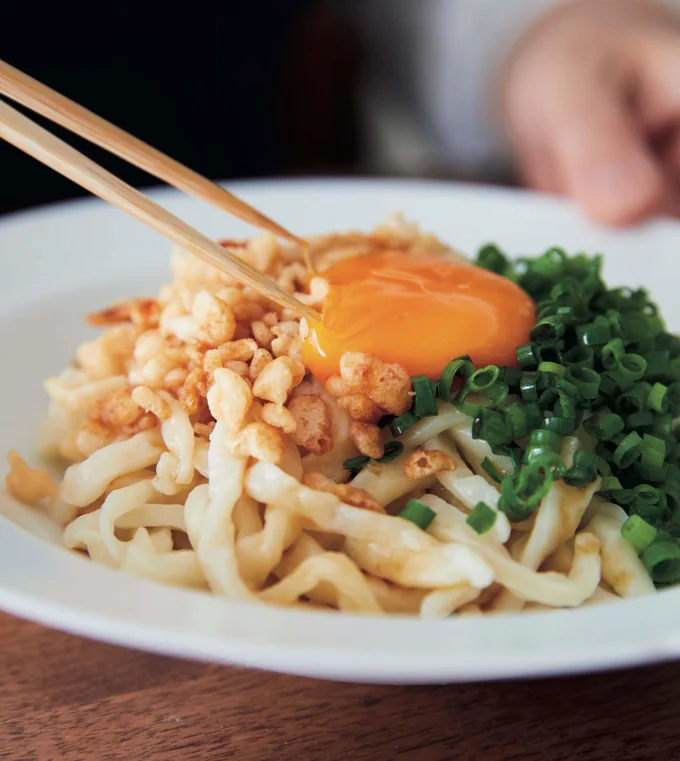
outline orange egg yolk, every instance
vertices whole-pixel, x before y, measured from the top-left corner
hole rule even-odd
[[[411,375],[423,374],[436,379],[451,359],[467,354],[477,367],[491,365],[516,365],[515,349],[528,341],[529,331],[535,320],[534,304],[530,297],[510,280],[468,263],[436,257],[398,252],[380,252],[346,259],[331,266],[324,274],[329,284],[329,291],[324,303],[322,321],[310,324],[303,348],[303,360],[312,373],[322,381],[339,372],[340,359],[345,352],[363,352],[400,365]]]

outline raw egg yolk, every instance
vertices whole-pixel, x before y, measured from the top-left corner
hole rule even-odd
[[[345,352],[363,352],[377,357],[386,362],[400,364],[410,375],[423,374],[436,379],[451,359],[467,354],[478,368],[491,364],[503,366],[516,365],[515,349],[528,341],[529,331],[535,320],[534,304],[530,297],[510,280],[468,263],[436,257],[389,251],[348,258],[332,265],[324,274],[329,284],[329,291],[324,303],[322,321],[309,324],[303,348],[303,360],[313,374],[324,381],[339,371],[340,359]]]

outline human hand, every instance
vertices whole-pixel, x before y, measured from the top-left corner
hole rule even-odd
[[[524,179],[534,188],[573,197],[596,221],[617,225],[633,223],[655,213],[680,214],[680,15],[652,0],[570,0],[541,19],[516,46],[506,68],[501,91],[506,128]]]

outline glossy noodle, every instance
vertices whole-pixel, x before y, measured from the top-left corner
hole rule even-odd
[[[10,455],[9,491],[20,500],[43,505],[53,519],[63,525],[63,545],[107,566],[162,583],[207,590],[222,597],[259,604],[292,605],[374,615],[415,615],[434,619],[456,614],[570,607],[656,591],[635,549],[620,534],[627,512],[596,494],[600,479],[581,489],[555,481],[532,516],[513,523],[501,509],[501,485],[488,471],[503,477],[515,472],[512,459],[475,436],[471,417],[460,407],[437,398],[435,411],[395,437],[380,421],[407,413],[413,401],[412,379],[399,365],[361,351],[342,351],[336,373],[327,362],[320,381],[303,361],[306,330],[295,316],[179,249],[172,256],[172,278],[155,299],[130,299],[89,317],[103,332],[79,348],[72,366],[44,384],[50,401],[48,419],[42,434],[44,451],[69,461],[61,482],[27,465],[15,452]],[[367,235],[356,233],[314,239],[309,246],[319,275],[309,280],[301,251],[267,236],[228,244],[297,297],[321,311],[328,289],[322,273],[329,264],[386,251],[417,257],[460,257],[441,242],[396,218]],[[414,499],[435,516],[425,529],[399,515]],[[491,529],[480,534],[468,520],[481,502],[490,510]],[[573,436],[563,446],[578,452],[582,441]],[[344,464],[354,458],[370,463],[354,469]],[[465,341],[459,328],[454,340]]]

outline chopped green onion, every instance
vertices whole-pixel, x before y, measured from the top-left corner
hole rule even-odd
[[[501,495],[498,505],[498,509],[506,514],[511,521],[521,521],[530,516],[550,490],[553,480],[552,472],[548,469],[544,469],[543,463],[535,462],[524,467],[515,474],[504,479],[501,486]]]
[[[600,382],[600,375],[593,370],[582,366],[570,366],[564,378],[576,387],[579,398],[586,400],[593,400],[597,398]]]
[[[452,394],[452,386],[454,379],[458,377],[464,379],[468,378],[475,369],[468,355],[453,360],[445,367],[440,377],[438,384],[438,395],[445,402],[452,403],[453,399]]]
[[[641,462],[644,466],[662,467],[666,454],[666,442],[662,439],[645,433],[643,436],[643,448]]]
[[[576,432],[578,426],[574,418],[554,415],[549,417],[545,417],[542,423],[542,427],[546,430],[553,432],[561,436],[570,435]]]
[[[504,417],[500,412],[490,409],[482,409],[474,419],[472,425],[472,435],[473,439],[482,439],[486,441],[491,445],[501,445],[509,442],[509,438]]]
[[[647,484],[639,484],[632,489],[632,498],[630,502],[630,511],[638,514],[650,522],[655,523],[666,520],[669,516],[669,512],[666,495],[662,490]]]
[[[597,479],[597,456],[595,452],[586,450],[579,450],[574,454],[572,467],[564,474],[563,479],[567,485],[578,488],[582,488],[593,482]]]
[[[670,541],[656,541],[651,544],[642,552],[641,557],[643,563],[647,569],[654,582],[659,583],[672,583],[680,580],[680,548],[677,543]]]
[[[669,410],[673,416],[678,416],[680,413],[680,382],[673,382],[668,387],[667,399]]]
[[[612,475],[611,467],[607,461],[603,457],[598,456],[597,461],[597,472],[601,475],[607,477]]]
[[[619,491],[624,490],[618,478],[611,476],[606,476],[601,480],[600,491],[602,493],[608,493],[614,491]]]
[[[539,364],[538,369],[539,373],[551,373],[560,377],[564,376],[566,372],[566,368],[564,366],[554,362],[543,361]]]
[[[466,518],[466,523],[480,535],[488,532],[495,524],[497,517],[497,513],[483,501],[479,501]]]
[[[526,402],[533,402],[538,401],[538,396],[537,383],[539,375],[537,371],[530,372],[525,372],[520,380],[520,391],[522,399]]]
[[[601,361],[603,368],[607,370],[615,368],[625,353],[625,347],[621,338],[615,338],[604,346],[601,353]]]
[[[667,502],[676,510],[680,509],[680,482],[672,476],[672,470],[671,473],[667,473],[665,478],[660,487],[666,496]]]
[[[482,392],[487,399],[495,406],[500,405],[505,400],[509,393],[509,388],[507,384],[500,380],[498,380]]]
[[[631,385],[636,381],[641,379],[645,374],[647,364],[644,358],[636,354],[625,354],[619,361],[615,369],[608,371],[608,376],[612,378],[621,388],[625,388]]]
[[[556,344],[539,346],[535,347],[535,351],[539,364],[543,362],[549,362],[557,364],[561,364],[563,360],[562,354],[560,349],[561,341]]]
[[[553,431],[542,429],[538,429],[531,432],[524,453],[524,462],[528,464],[547,453],[555,453],[559,452],[561,445],[561,436]]]
[[[428,528],[436,516],[436,513],[429,507],[422,502],[416,499],[409,499],[405,506],[399,514],[400,517],[413,523],[424,531]]]
[[[654,414],[649,410],[640,410],[640,411],[633,413],[626,418],[626,427],[629,429],[636,429],[651,426],[654,422]]]
[[[512,461],[515,472],[516,474],[522,466],[522,457],[523,453],[521,448],[516,445],[505,446],[500,445],[491,447],[493,453],[499,456],[509,457]]]
[[[575,346],[565,353],[563,358],[566,365],[574,367],[575,366],[580,366],[592,369],[594,362],[594,353],[591,348],[583,346]]]
[[[583,346],[602,346],[608,343],[612,337],[609,325],[601,323],[592,322],[581,325],[576,328],[577,339]]]
[[[490,365],[481,369],[474,371],[467,381],[467,386],[469,391],[476,392],[484,391],[492,386],[498,380],[500,373],[500,369],[494,365]]]
[[[587,433],[599,440],[610,440],[615,436],[623,431],[625,426],[624,422],[620,416],[608,410],[602,410],[594,415],[584,422],[584,428]]]
[[[435,395],[428,377],[424,375],[419,375],[412,378],[413,389],[415,393],[415,397],[414,414],[420,417],[433,416],[438,414]]]
[[[680,433],[680,425],[674,427],[674,420],[680,417],[680,337],[666,333],[663,320],[644,289],[608,289],[601,278],[602,258],[580,255],[568,257],[562,250],[551,250],[534,259],[523,257],[511,262],[497,247],[488,247],[480,252],[479,263],[517,283],[534,300],[536,319],[530,331],[530,341],[516,350],[519,368],[483,368],[476,371],[470,362],[464,371],[450,374],[447,390],[451,398],[456,373],[466,381],[456,399],[457,408],[472,418],[472,436],[487,441],[494,453],[512,457],[516,472],[503,478],[487,457],[482,465],[487,476],[500,486],[499,508],[513,520],[523,520],[536,509],[556,478],[575,488],[583,488],[600,478],[599,494],[622,506],[631,517],[624,531],[642,551],[655,582],[680,581]],[[576,451],[568,471],[560,457],[563,436],[580,435],[580,430],[594,439],[594,448]],[[483,397],[465,399],[478,391]]]
[[[502,411],[505,421],[505,427],[508,437],[512,440],[517,440],[523,438],[533,426],[529,423],[528,412],[529,405],[523,405],[519,402],[513,401],[502,407]]]
[[[643,552],[654,540],[657,535],[657,529],[648,523],[638,515],[631,515],[621,527],[621,533],[625,539],[633,545],[639,553]]]
[[[502,368],[501,379],[510,387],[517,386],[520,380],[522,375],[522,371],[520,368],[507,366],[507,367]]]
[[[501,483],[503,479],[502,478],[495,466],[488,457],[485,457],[482,462],[481,465],[485,472],[489,475],[491,479],[497,483]]]
[[[653,416],[652,429],[652,433],[659,438],[670,439],[672,434],[673,419],[673,415],[669,413],[665,414]]]
[[[343,469],[350,471],[359,471],[366,467],[371,462],[371,458],[367,456],[358,456],[353,458],[345,460],[343,464]]]
[[[645,378],[650,381],[662,380],[669,377],[670,365],[670,354],[668,350],[647,352],[644,357],[646,364]]]
[[[519,365],[524,370],[531,369],[538,366],[538,361],[535,355],[533,344],[529,343],[521,346],[516,349],[516,354]]]
[[[631,312],[621,315],[620,319],[622,329],[629,342],[636,342],[645,339],[648,335],[648,326],[644,315],[631,310]]]
[[[647,403],[649,407],[658,412],[663,412],[666,405],[666,398],[668,391],[668,387],[661,383],[657,382],[652,386],[647,399]]]
[[[633,431],[624,437],[617,447],[614,454],[614,461],[619,468],[626,468],[642,456],[643,447],[643,443],[642,439],[637,432]]]
[[[661,484],[666,478],[668,467],[666,463],[659,465],[654,465],[648,462],[643,462],[641,459],[634,467],[636,475],[645,483]]]
[[[411,412],[407,412],[392,420],[390,424],[390,430],[394,436],[398,436],[405,432],[408,429],[420,421],[420,417]]]
[[[643,410],[646,406],[648,397],[651,390],[651,385],[645,382],[640,382],[635,384],[632,388],[626,390],[619,395],[616,401],[616,411],[623,414],[631,413]]]
[[[496,245],[489,244],[482,247],[478,253],[476,263],[478,266],[501,275],[505,273],[510,266],[509,261],[499,249]]]
[[[566,328],[566,324],[563,316],[559,315],[551,315],[539,320],[532,328],[530,332],[530,337],[532,341],[542,344],[553,344],[560,339],[564,335]]]
[[[402,454],[404,447],[403,443],[394,440],[390,440],[385,444],[383,457],[379,458],[376,462],[381,463],[387,463],[392,461]]]

